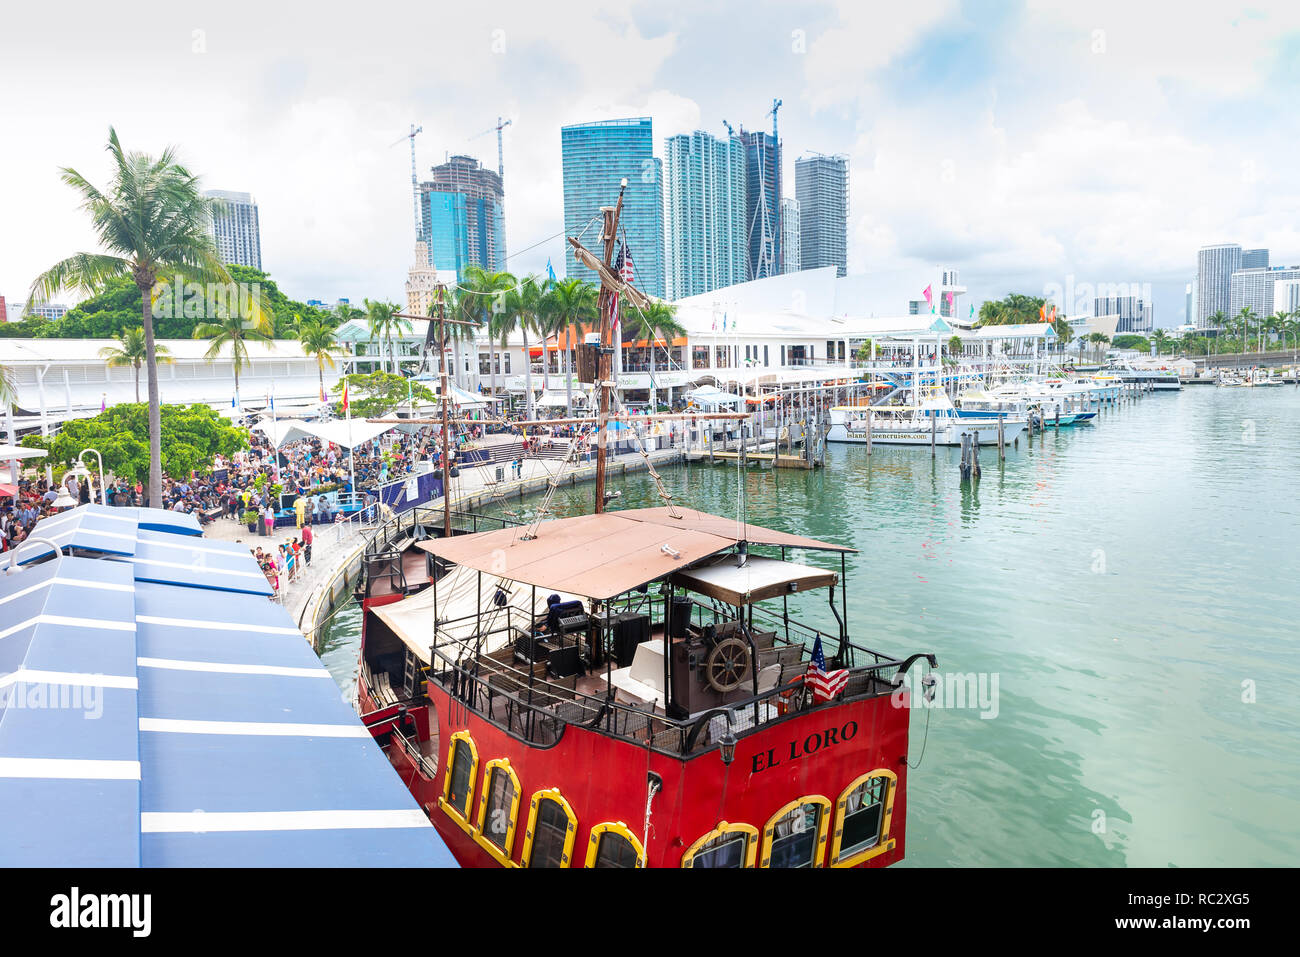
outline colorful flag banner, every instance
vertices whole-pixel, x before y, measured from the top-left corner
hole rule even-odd
[[[805,677],[805,686],[812,690],[814,702],[826,702],[831,700],[845,688],[849,675],[848,669],[838,669],[827,673],[825,658],[819,634],[815,641],[812,656]]]

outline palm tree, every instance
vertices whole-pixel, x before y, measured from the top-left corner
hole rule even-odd
[[[1247,340],[1251,323],[1257,321],[1257,316],[1250,307],[1243,307],[1235,318],[1242,331],[1242,353],[1246,352],[1247,348]]]
[[[370,343],[377,339],[386,344],[391,366],[391,372],[398,374],[398,364],[393,345],[393,334],[408,331],[412,328],[409,321],[398,316],[399,307],[392,303],[362,299],[366,308],[365,317],[370,333]],[[380,369],[383,370],[384,364],[381,353]]]
[[[236,313],[223,316],[214,321],[200,323],[194,329],[193,338],[205,338],[211,340],[204,357],[210,360],[217,359],[226,345],[230,344],[234,378],[236,406],[242,408],[239,392],[239,371],[250,363],[248,341],[271,341],[273,328],[265,315],[261,322],[249,322]]]
[[[326,401],[326,394],[323,382],[323,371],[327,364],[331,369],[336,367],[335,356],[339,354],[342,348],[339,342],[334,328],[322,321],[308,320],[297,323],[296,335],[305,354],[316,359],[318,365],[318,369],[322,402]]]
[[[99,349],[99,357],[105,360],[107,365],[114,367],[133,367],[135,383],[135,402],[140,403],[140,370],[147,358],[147,347],[144,330],[141,326],[124,330],[119,339],[120,347],[110,346]],[[168,363],[172,361],[167,347],[155,343],[155,361],[159,363]]]
[[[1104,334],[1099,332],[1092,332],[1087,335],[1086,339],[1093,344],[1094,357],[1100,360],[1102,344],[1109,344],[1110,338]]]
[[[1300,312],[1287,314],[1291,317],[1284,321],[1282,330],[1283,336],[1283,352],[1285,348],[1286,335],[1292,336],[1293,352],[1293,364],[1296,360],[1297,354],[1300,353]]]
[[[481,266],[474,264],[467,267],[459,285],[465,298],[463,308],[467,317],[476,322],[487,332],[489,356],[489,365],[493,394],[497,393],[497,363],[495,345],[499,338],[503,341],[512,327],[507,315],[506,296],[519,285],[518,281],[510,272],[490,272]]]
[[[1156,348],[1157,357],[1173,345],[1173,338],[1163,329],[1157,329],[1151,337],[1151,342]]]
[[[666,302],[652,299],[643,316],[639,314],[638,318],[644,327],[650,344],[649,355],[649,372],[652,380],[651,401],[651,412],[656,404],[653,386],[653,377],[655,370],[655,339],[662,337],[666,342],[665,352],[671,358],[671,344],[674,337],[685,334],[685,329],[675,317],[676,307]]]
[[[1267,330],[1271,335],[1283,333],[1292,315],[1288,312],[1280,310],[1265,320]],[[1282,345],[1283,351],[1285,347],[1284,340]]]
[[[557,329],[565,329],[568,347],[564,351],[565,366],[566,402],[568,415],[573,415],[572,386],[572,358],[575,346],[576,328],[597,318],[597,292],[592,285],[576,277],[557,282],[550,291]]]
[[[507,295],[507,312],[514,317],[514,321],[523,338],[526,404],[526,416],[531,420],[535,418],[535,401],[532,389],[529,331],[536,333],[542,339],[544,376],[545,372],[545,335],[543,331],[543,304],[550,281],[536,276],[529,276]]]
[[[336,325],[340,326],[353,319],[360,319],[365,318],[366,314],[363,310],[344,302],[338,302],[334,308],[333,313],[336,318]]]
[[[62,289],[97,293],[109,279],[130,275],[141,293],[149,415],[150,466],[148,491],[150,504],[161,504],[161,423],[151,293],[159,276],[178,276],[184,281],[231,281],[208,230],[217,201],[201,195],[199,179],[177,161],[175,149],[169,148],[156,158],[140,152],[125,153],[114,130],[110,126],[108,150],[113,159],[113,175],[108,188],[102,192],[71,167],[61,169],[61,180],[82,195],[82,208],[89,213],[103,253],[79,253],[52,266],[33,282],[28,301],[53,300]],[[260,303],[253,303],[255,311],[260,314]]]

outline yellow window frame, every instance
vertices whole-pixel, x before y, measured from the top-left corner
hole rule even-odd
[[[897,842],[889,838],[892,821],[892,811],[898,783],[897,774],[889,769],[877,768],[857,777],[840,793],[835,806],[835,827],[831,850],[830,866],[838,868],[855,866],[883,853],[893,850]],[[880,838],[876,845],[843,859],[840,858],[841,845],[847,800],[852,791],[867,781],[879,777],[889,778],[883,811]]]
[[[475,840],[499,864],[506,867],[517,867],[510,858],[517,829],[518,811],[521,798],[521,784],[507,758],[489,760],[483,769],[482,788],[476,821],[472,834]],[[509,821],[504,843],[504,850],[484,835],[484,828],[487,804],[494,770],[502,770],[510,777],[514,790],[514,796],[509,809]]]
[[[758,829],[748,824],[722,821],[715,829],[705,834],[690,846],[682,856],[681,868],[692,868],[695,855],[709,842],[728,833],[743,833],[747,837],[743,867],[748,868],[754,867],[759,839]]]
[[[627,827],[621,820],[617,822],[606,822],[595,825],[591,830],[584,867],[589,868],[594,868],[601,836],[607,832],[616,833],[623,837],[631,844],[637,855],[636,868],[644,868],[646,864],[646,857],[644,848],[641,842]]]
[[[531,867],[531,858],[541,800],[552,800],[559,804],[567,818],[568,822],[560,867],[569,867],[572,862],[573,847],[576,839],[577,817],[571,806],[556,787],[537,791],[531,796],[530,807],[521,859],[521,867]]]
[[[444,779],[443,793],[438,802],[439,807],[460,827],[473,837],[474,827],[469,817],[473,809],[473,800],[479,762],[477,747],[469,731],[458,731],[450,736],[448,742],[446,768]],[[464,816],[450,800],[450,786],[453,772],[456,747],[457,741],[463,741],[468,745],[471,756],[471,766],[467,786],[467,795],[466,812]]]
[[[822,808],[819,818],[814,858],[812,866],[816,868],[824,866],[825,850],[832,813],[832,805],[830,800],[820,795],[806,795],[790,802],[778,810],[767,822],[764,829],[760,868],[769,868],[774,840],[774,828],[781,818],[796,808],[809,804],[818,804]]]

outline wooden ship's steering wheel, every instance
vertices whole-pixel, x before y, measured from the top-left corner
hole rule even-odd
[[[746,642],[736,637],[728,637],[719,642],[708,654],[705,664],[705,678],[709,685],[722,694],[738,689],[749,673],[749,648]]]

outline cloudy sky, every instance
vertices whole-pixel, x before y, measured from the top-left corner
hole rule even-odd
[[[414,235],[407,126],[423,125],[416,152],[422,173],[450,152],[467,152],[495,164],[495,118],[504,115],[509,268],[520,273],[563,262],[559,126],[622,116],[653,116],[656,138],[700,128],[722,134],[723,122],[767,129],[772,98],[779,96],[787,194],[793,195],[793,159],[808,150],[850,155],[849,271],[869,276],[866,311],[897,315],[944,264],[959,269],[974,299],[1108,283],[1151,283],[1159,325],[1178,325],[1198,246],[1228,240],[1272,249],[1274,264],[1300,262],[1299,3],[1122,0],[991,2],[948,0],[804,3],[532,2],[311,4],[134,2],[127,6],[76,1],[7,8],[0,72],[0,122],[5,132],[0,181],[0,294],[20,298],[40,270],[94,240],[57,168],[72,165],[96,183],[107,178],[106,131],[114,124],[127,148],[155,152],[171,144],[210,187],[252,192],[260,202],[264,266],[294,298],[401,298]]]

